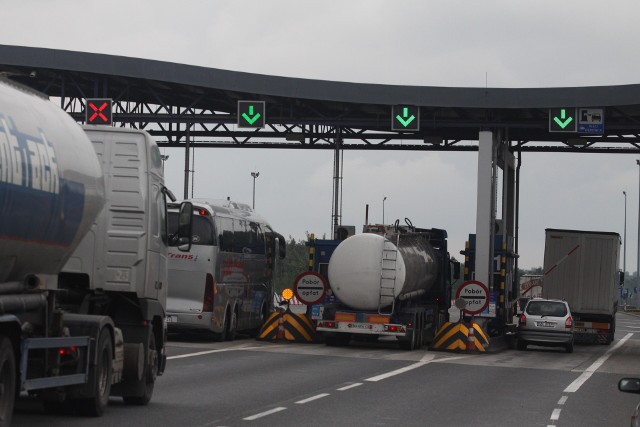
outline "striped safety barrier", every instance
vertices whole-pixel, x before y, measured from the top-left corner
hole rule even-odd
[[[489,344],[489,339],[478,323],[473,323],[469,325],[462,322],[454,323],[447,322],[437,332],[431,348],[433,350],[464,352],[485,352]]]
[[[305,315],[293,313],[287,309],[286,311],[280,310],[273,313],[269,316],[260,330],[257,339],[265,341],[313,342],[317,341],[317,336],[315,327],[309,319]]]

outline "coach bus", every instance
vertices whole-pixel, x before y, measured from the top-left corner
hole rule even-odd
[[[286,248],[283,236],[275,232],[267,222],[253,211],[250,206],[228,200],[206,199],[190,199],[193,209],[191,244],[187,252],[175,242],[171,241],[168,255],[169,283],[166,320],[169,330],[201,330],[213,332],[220,340],[233,340],[237,331],[257,331],[273,309],[273,271],[277,249],[279,258],[285,258]],[[180,202],[168,205],[169,235],[177,233]]]

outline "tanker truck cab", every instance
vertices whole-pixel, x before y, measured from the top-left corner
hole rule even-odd
[[[167,250],[168,246],[167,211],[167,199],[175,202],[175,197],[164,185],[162,162],[158,147],[149,134],[144,131],[106,126],[84,126],[83,129],[91,141],[100,162],[104,176],[106,205],[60,272],[56,290],[58,308],[66,313],[64,324],[72,335],[90,334],[100,344],[104,334],[111,343],[110,348],[114,355],[107,395],[121,396],[127,404],[146,405],[152,397],[156,377],[163,374],[166,363],[166,332],[165,315],[168,284]],[[83,390],[71,390],[67,393],[73,398],[82,396]]]
[[[378,231],[385,228],[373,227],[377,232],[358,234],[340,242],[330,256],[327,271],[331,294],[319,307],[313,308],[317,318],[317,331],[324,336],[327,345],[346,345],[352,338],[370,341],[386,336],[395,337],[403,349],[411,350],[421,347],[432,340],[440,326],[447,321],[451,298],[451,282],[460,271],[459,263],[452,261],[447,250],[446,231],[438,229],[416,229],[407,219],[407,226],[386,227],[384,234]],[[326,241],[317,241],[323,248],[313,251],[319,262],[331,247]],[[314,268],[323,269],[321,261]]]

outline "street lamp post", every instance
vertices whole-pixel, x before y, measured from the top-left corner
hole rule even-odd
[[[624,199],[624,235],[623,240],[624,238],[623,249],[623,274],[626,275],[626,245],[627,239],[626,235],[627,213],[627,196],[626,191],[623,191]]]
[[[385,202],[387,198],[388,197],[384,196],[383,201],[382,218],[382,223],[384,226],[385,222]]]
[[[253,201],[252,208],[255,209],[255,183],[256,179],[259,175],[259,172],[251,172],[251,176],[253,177]]]
[[[636,275],[640,277],[640,197],[639,198],[639,202],[638,221],[638,239],[637,258],[637,268]],[[640,167],[639,169],[639,190],[640,188]],[[640,160],[636,160],[637,165],[640,166]],[[639,193],[639,197],[640,196],[640,191]]]

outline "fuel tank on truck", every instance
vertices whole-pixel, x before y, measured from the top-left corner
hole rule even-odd
[[[414,233],[401,234],[399,241],[394,237],[387,238],[377,234],[365,233],[352,236],[340,243],[331,256],[328,268],[328,277],[332,291],[343,303],[356,310],[375,310],[379,309],[381,281],[383,274],[383,256],[385,256],[385,277],[396,277],[392,284],[394,298],[409,298],[423,294],[431,288],[436,280],[438,272],[435,251],[425,239]],[[389,262],[388,259],[393,257],[397,260]]]
[[[56,275],[94,221],[104,204],[104,183],[101,168],[91,142],[79,126],[70,116],[44,96],[4,79],[0,79],[0,283],[14,281],[21,282],[32,274],[39,275],[46,283],[46,275]]]

